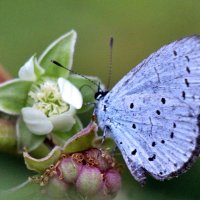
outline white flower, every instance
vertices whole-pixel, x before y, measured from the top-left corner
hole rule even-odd
[[[47,80],[38,85],[34,87],[34,91],[30,91],[28,95],[32,99],[33,103],[32,107],[23,107],[22,112],[23,119],[27,126],[29,130],[33,133],[38,135],[42,135],[47,134],[54,130],[68,131],[72,128],[75,123],[74,115],[75,113],[75,109],[80,109],[83,103],[83,99],[81,94],[79,90],[69,81],[62,78],[58,78],[57,82],[53,80]]]

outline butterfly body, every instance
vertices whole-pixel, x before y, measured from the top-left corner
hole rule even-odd
[[[163,47],[151,55],[134,68],[116,84],[112,90],[98,98],[95,111],[99,125],[106,134],[113,138],[121,152],[130,171],[136,180],[143,183],[145,179],[145,172],[147,172],[157,179],[160,180],[168,179],[185,171],[198,156],[199,152],[199,148],[200,134],[199,130],[200,124],[200,36],[191,36],[172,43]]]

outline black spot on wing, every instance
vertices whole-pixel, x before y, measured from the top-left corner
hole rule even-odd
[[[166,99],[165,98],[161,98],[161,101],[164,105],[166,103]]]
[[[134,124],[132,124],[132,128],[135,129],[136,129],[136,125]]]
[[[149,161],[154,161],[156,159],[156,155],[154,153],[153,156],[148,158]]]
[[[135,148],[131,153],[132,155],[136,155],[137,151]]]
[[[177,52],[174,50],[173,52],[174,56],[177,56]]]
[[[186,54],[185,58],[186,58],[189,63],[190,59],[189,58]]]
[[[156,110],[156,114],[159,115],[162,113],[158,110]]]
[[[185,79],[185,83],[188,88],[189,86],[189,84],[188,79]]]
[[[189,67],[186,67],[186,71],[190,74],[190,72],[191,72]]]
[[[155,147],[156,146],[156,142],[154,140],[152,143],[152,147]]]
[[[161,140],[161,143],[164,144],[165,142],[165,140]]]
[[[132,103],[130,103],[130,109],[133,109],[134,108],[134,104]]]
[[[182,96],[185,101],[186,96],[185,91],[182,91]]]

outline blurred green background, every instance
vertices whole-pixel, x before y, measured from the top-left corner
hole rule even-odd
[[[200,0],[164,0],[122,0],[86,0],[82,1],[74,0],[61,0],[57,1],[53,0],[0,0],[0,63],[4,65],[14,77],[16,76],[19,68],[28,58],[36,52],[40,54],[49,43],[69,30],[74,29],[77,31],[78,35],[74,59],[73,69],[81,74],[94,75],[100,77],[105,83],[108,79],[109,48],[108,44],[111,34],[115,40],[113,54],[112,86],[127,73],[130,69],[147,56],[163,45],[172,41],[191,34],[200,34]],[[172,199],[192,200],[200,199],[200,160],[188,172],[177,179],[163,182],[156,181],[149,177],[145,187],[141,187],[131,176],[125,168],[123,173],[123,188],[117,199],[131,200]],[[11,155],[0,153],[0,190],[14,186],[24,181],[30,173],[23,164],[23,160]]]

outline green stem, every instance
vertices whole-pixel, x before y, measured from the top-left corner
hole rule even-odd
[[[16,153],[16,139],[15,120],[11,120],[0,118],[0,151],[8,152],[12,153]]]

